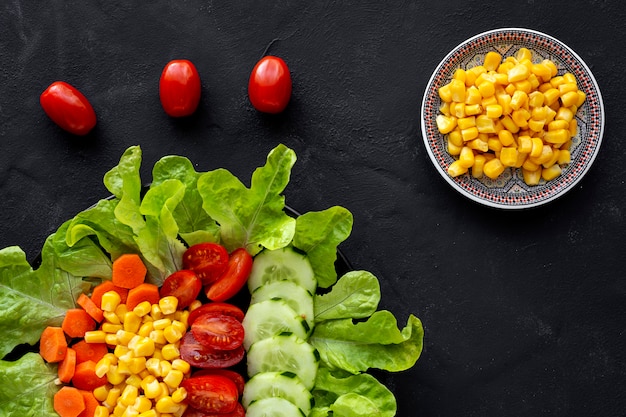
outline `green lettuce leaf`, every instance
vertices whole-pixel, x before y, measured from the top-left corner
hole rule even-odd
[[[392,313],[385,310],[375,312],[367,321],[354,323],[352,319],[342,319],[325,321],[317,324],[309,341],[319,352],[323,364],[332,370],[341,369],[354,374],[374,368],[395,372],[408,369],[414,365],[421,353],[423,345],[423,328],[421,322],[417,317],[410,315],[407,324],[402,330],[398,329],[396,320]]]
[[[353,223],[353,216],[346,208],[336,206],[320,212],[309,212],[297,217],[295,234],[293,240],[293,245],[307,253],[310,262],[315,272],[319,287],[328,288],[336,282],[337,278],[336,270],[334,265],[337,258],[337,246],[348,238],[351,232]]]
[[[0,361],[0,401],[1,415],[5,417],[59,417],[53,407],[53,396],[60,388],[55,382],[57,375],[57,365],[46,364],[39,354],[30,352],[15,362]]]
[[[203,208],[220,226],[222,244],[230,251],[244,246],[250,254],[254,255],[264,248],[272,250],[287,246],[292,240],[295,230],[295,220],[284,212],[285,202],[283,192],[289,181],[291,170],[296,160],[295,152],[283,145],[279,145],[269,153],[265,165],[256,169],[253,174],[250,189],[226,169],[219,169],[202,174],[198,180],[197,186],[204,203]]]
[[[357,319],[369,317],[377,310],[381,297],[379,281],[374,275],[367,271],[350,271],[340,278],[327,294],[315,295],[314,302],[314,306],[315,322],[322,322],[328,320],[350,318]]]
[[[360,417],[364,416],[373,417],[392,417],[396,414],[397,406],[394,394],[370,374],[345,375],[334,375],[328,368],[320,367],[318,371],[314,388],[312,392],[315,400],[315,406],[308,417]]]

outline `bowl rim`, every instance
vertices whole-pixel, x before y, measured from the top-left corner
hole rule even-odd
[[[439,173],[449,185],[465,197],[480,204],[496,208],[510,210],[520,210],[544,205],[564,195],[579,183],[592,166],[599,152],[603,138],[606,118],[602,96],[596,79],[585,61],[573,50],[567,45],[553,36],[537,30],[519,27],[502,27],[481,32],[464,40],[451,49],[437,65],[429,78],[425,88],[421,106],[420,117],[422,140],[429,156],[431,162]],[[521,32],[542,37],[557,45],[574,59],[589,79],[597,98],[598,114],[600,115],[597,138],[597,144],[593,152],[580,172],[568,185],[547,197],[529,203],[505,204],[482,198],[462,188],[439,164],[429,142],[428,130],[426,124],[425,108],[428,102],[429,94],[439,73],[444,66],[457,52],[460,48],[481,38],[502,32]]]

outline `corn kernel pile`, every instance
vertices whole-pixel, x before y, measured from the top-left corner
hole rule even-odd
[[[177,297],[169,296],[161,298],[158,304],[152,304],[145,300],[130,311],[121,302],[118,292],[112,291],[104,294],[102,298],[102,309],[104,313],[104,321],[99,330],[92,331],[85,333],[85,341],[89,343],[105,343],[114,350],[106,355],[96,364],[96,374],[99,378],[106,375],[108,383],[94,390],[94,395],[101,405],[97,407],[94,417],[181,417],[186,409],[185,399],[187,394],[184,388],[179,386],[184,378],[190,373],[190,365],[180,357],[179,347],[180,341],[187,329],[187,319],[190,312],[177,310],[178,302]]]
[[[578,128],[575,114],[586,98],[585,92],[579,90],[575,76],[569,72],[558,76],[556,65],[550,60],[532,63],[532,53],[526,48],[520,48],[516,54],[505,59],[497,52],[486,53],[483,64],[465,70],[457,69],[449,83],[439,88],[438,92],[442,102],[436,121],[439,132],[447,136],[447,151],[457,159],[448,167],[448,174],[454,178],[471,170],[471,175],[479,179],[484,175],[495,180],[507,167],[521,168],[525,184],[537,186],[542,178],[547,181],[557,178],[562,172],[562,165],[570,163],[570,152],[571,138],[576,135]]]

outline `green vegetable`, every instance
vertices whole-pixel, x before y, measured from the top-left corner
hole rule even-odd
[[[380,300],[380,286],[377,278],[369,272],[365,271],[350,271],[337,281],[328,293],[321,295],[316,295],[314,299],[315,322],[322,322],[327,320],[347,318],[359,319],[368,317],[376,311]]]
[[[60,388],[55,382],[57,375],[56,365],[47,365],[38,353],[26,353],[23,357],[14,362],[0,361],[0,408],[2,416],[11,417],[59,417],[53,408],[53,396]]]

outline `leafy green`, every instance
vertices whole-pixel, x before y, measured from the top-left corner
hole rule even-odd
[[[327,294],[315,295],[314,302],[314,307],[315,321],[320,322],[333,319],[353,318],[354,319],[366,318],[373,314],[377,308],[381,297],[379,281],[374,275],[367,271],[350,271],[340,278]]]
[[[413,366],[421,354],[423,341],[423,328],[421,322],[417,317],[410,315],[407,324],[402,330],[398,329],[396,320],[392,313],[385,310],[375,312],[365,321],[355,323],[351,318],[325,321],[316,325],[309,342],[316,347],[320,355],[322,363],[330,369],[342,369],[354,374],[366,371],[371,368],[375,368],[394,372],[408,369]]]
[[[337,246],[348,238],[351,232],[353,223],[353,216],[346,208],[336,206],[320,212],[312,212],[304,213],[296,219],[296,229],[293,241],[294,246],[306,252],[316,275],[318,286],[322,288],[328,288],[336,282],[337,275],[334,263],[337,258]]]
[[[285,200],[282,194],[289,180],[292,167],[296,160],[295,152],[283,145],[279,145],[269,153],[265,166],[257,168],[253,173],[250,188],[245,187],[235,176],[225,169],[219,169],[202,174],[198,180],[198,190],[204,202],[203,208],[220,226],[222,244],[230,251],[243,246],[254,256],[263,248],[272,250],[287,246],[291,241],[295,232],[295,220],[284,212]]]
[[[346,376],[339,373],[333,374],[328,368],[320,367],[317,374],[314,388],[312,392],[315,402],[315,406],[310,413],[310,417],[356,417],[360,416],[377,417],[395,417],[397,406],[393,393],[371,375],[364,373]]]
[[[30,352],[14,362],[0,361],[0,405],[1,415],[5,417],[59,417],[53,407],[53,396],[60,388],[55,382],[57,375],[56,365],[50,365],[45,363],[39,354]]]

